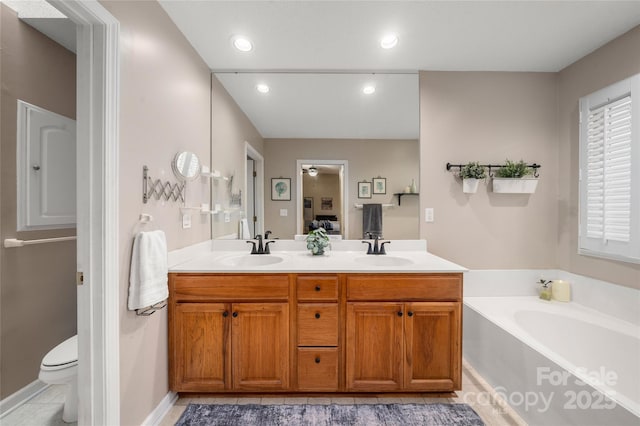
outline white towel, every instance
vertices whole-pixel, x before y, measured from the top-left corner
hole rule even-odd
[[[162,230],[147,232],[141,232],[136,235],[133,247],[129,286],[128,309],[133,310],[151,306],[168,298],[168,267],[166,238]]]
[[[248,224],[248,220],[245,218],[240,220],[240,239],[249,239],[252,237],[251,236]]]

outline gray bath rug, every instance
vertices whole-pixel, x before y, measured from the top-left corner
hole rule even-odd
[[[215,425],[226,426],[236,425],[261,426],[296,425],[330,426],[337,425],[379,426],[413,425],[448,426],[452,425],[477,426],[485,425],[480,418],[471,407],[465,404],[436,404],[396,404],[348,405],[228,405],[189,404],[175,426]]]

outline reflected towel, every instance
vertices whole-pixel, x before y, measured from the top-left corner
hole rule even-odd
[[[363,204],[363,238],[369,238],[368,234],[371,233],[371,238],[375,238],[377,237],[382,238],[382,204]]]
[[[141,232],[136,235],[133,245],[128,298],[128,309],[133,310],[147,307],[168,299],[168,267],[166,237],[162,230],[148,232]]]
[[[248,223],[248,219],[245,218],[240,220],[240,239],[251,239],[251,236]]]

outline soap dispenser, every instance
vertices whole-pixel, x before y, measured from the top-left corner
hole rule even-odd
[[[539,293],[539,295],[540,299],[550,301],[552,298],[552,286],[551,288],[552,280],[547,280],[541,279],[537,282],[542,285],[541,286]]]

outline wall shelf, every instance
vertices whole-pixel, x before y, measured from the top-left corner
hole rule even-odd
[[[401,204],[401,200],[402,196],[406,195],[419,196],[419,193],[414,193],[402,192],[400,193],[394,193],[395,196],[398,196],[398,206],[402,205]]]

